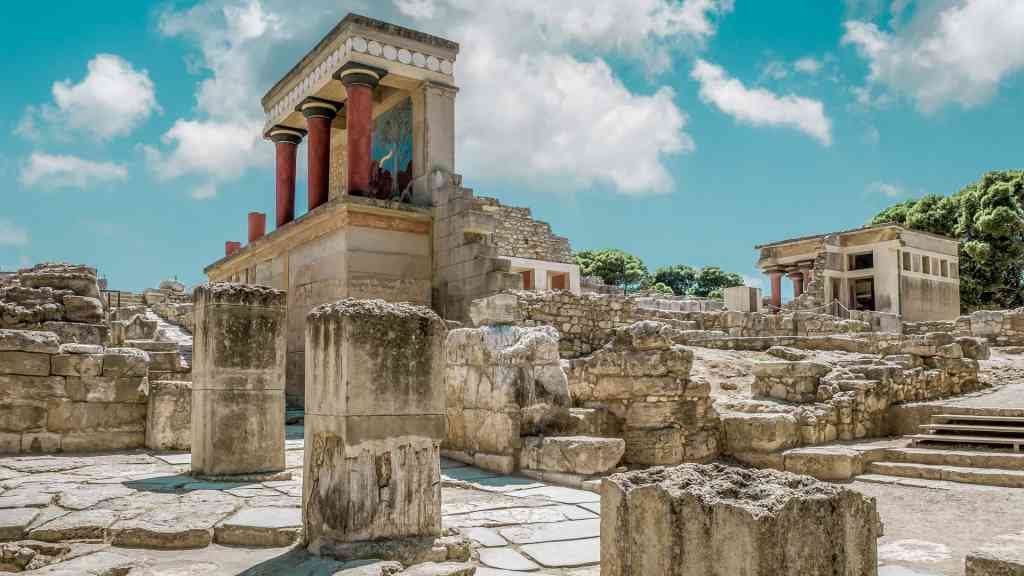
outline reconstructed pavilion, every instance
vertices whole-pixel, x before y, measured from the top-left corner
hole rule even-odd
[[[446,319],[465,320],[470,301],[509,288],[559,288],[579,292],[579,275],[567,239],[554,235],[547,224],[532,219],[528,209],[503,206],[495,199],[475,197],[455,171],[454,118],[457,89],[453,72],[460,47],[452,41],[350,13],[265,94],[261,101],[267,117],[263,135],[276,146],[276,195],[275,230],[266,233],[266,214],[250,212],[248,243],[225,242],[225,256],[204,269],[210,280],[260,284],[287,291],[287,381],[289,401],[301,404],[304,372],[304,325],[307,312],[316,305],[349,297],[428,304]],[[308,154],[308,212],[297,217],[295,210],[297,148],[304,138]]]

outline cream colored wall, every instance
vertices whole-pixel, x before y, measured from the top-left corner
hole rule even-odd
[[[578,265],[514,257],[506,257],[511,263],[511,271],[517,273],[531,269],[534,273],[534,290],[540,291],[549,290],[548,272],[569,274],[569,291],[575,294],[581,294],[579,269]]]

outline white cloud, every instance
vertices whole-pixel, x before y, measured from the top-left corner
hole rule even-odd
[[[200,185],[193,189],[190,195],[194,200],[204,200],[214,198],[218,192],[215,185],[208,182]]]
[[[53,155],[35,152],[29,158],[22,168],[19,180],[25,187],[37,187],[45,189],[64,188],[76,188],[85,189],[101,183],[123,181],[127,180],[128,172],[125,166],[110,162],[99,162],[86,160],[72,155]]]
[[[43,136],[43,127],[60,137],[67,137],[73,132],[91,135],[99,140],[108,140],[114,137],[127,135],[154,113],[161,110],[156,98],[154,85],[146,70],[137,70],[125,59],[113,54],[97,54],[87,65],[88,73],[77,85],[68,79],[54,83],[52,88],[53,102],[28,108],[16,128],[15,133],[36,141]]]
[[[395,0],[395,5],[401,13],[414,19],[429,19],[433,17],[436,9],[435,4],[433,0]]]
[[[775,80],[780,80],[789,76],[789,68],[787,64],[780,60],[771,60],[762,68],[762,76],[768,78]]]
[[[793,66],[796,71],[809,75],[816,75],[822,70],[823,62],[813,57],[808,56],[799,59],[794,62]]]
[[[747,88],[739,80],[729,77],[724,69],[699,58],[690,75],[700,83],[700,96],[704,101],[712,104],[738,121],[757,126],[787,126],[804,132],[826,146],[831,145],[831,122],[825,114],[821,101],[794,95],[779,96],[768,90],[757,88]]]
[[[11,220],[7,219],[0,219],[0,246],[26,246],[29,242],[29,232],[24,228],[19,226]]]
[[[874,194],[880,194],[889,198],[898,198],[906,195],[906,190],[902,187],[896,184],[882,181],[875,181],[868,186],[868,192]]]
[[[945,0],[926,10],[917,10],[907,25],[891,31],[885,31],[873,22],[852,20],[845,23],[846,32],[841,42],[854,46],[869,65],[868,82],[909,96],[923,112],[931,112],[946,104],[955,103],[967,108],[985,103],[992,97],[1001,82],[1024,67],[1024,3],[1017,0]]]

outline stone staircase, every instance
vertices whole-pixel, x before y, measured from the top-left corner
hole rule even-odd
[[[893,477],[947,481],[1001,487],[1024,488],[1024,454],[1020,450],[1024,442],[1024,417],[994,414],[939,414],[931,416],[931,421],[921,426],[923,433],[906,436],[910,447],[884,449],[877,459],[867,464],[865,470],[868,474],[858,479],[872,480],[872,476]]]

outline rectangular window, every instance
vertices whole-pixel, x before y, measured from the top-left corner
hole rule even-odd
[[[926,274],[931,274],[931,258],[928,256],[922,256],[922,273],[928,275]]]
[[[850,255],[849,260],[849,270],[861,270],[873,268],[873,255],[872,251],[867,253]]]
[[[950,276],[955,279],[959,278],[958,266],[958,262],[951,262],[950,265]]]
[[[902,254],[902,258],[903,270],[907,271],[911,271],[912,266],[911,261],[912,263],[911,253],[904,251]]]
[[[949,262],[946,260],[942,260],[941,263],[941,276],[944,277],[949,277]]]
[[[921,256],[914,253],[913,258],[913,272],[920,272],[921,268]]]
[[[521,274],[523,278],[523,290],[534,290],[534,274],[533,270],[522,270]]]

